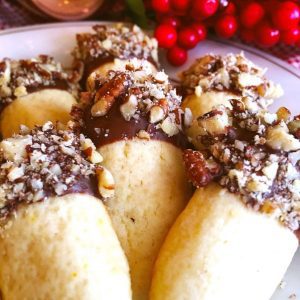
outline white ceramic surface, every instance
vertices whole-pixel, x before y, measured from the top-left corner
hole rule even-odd
[[[66,66],[70,66],[71,60],[70,52],[75,44],[75,33],[90,31],[91,26],[96,22],[77,22],[75,23],[63,23],[24,27],[22,28],[3,31],[0,34],[0,60],[4,57],[9,57],[17,59],[24,58],[29,58],[41,54],[50,54],[60,61]],[[176,78],[176,74],[181,70],[185,68],[197,57],[210,52],[218,54],[225,54],[230,52],[237,53],[243,50],[247,57],[259,65],[268,69],[267,77],[281,84],[285,91],[285,95],[272,106],[272,111],[283,105],[289,108],[295,114],[300,114],[300,71],[276,58],[260,51],[243,45],[227,41],[215,40],[209,40],[204,42],[190,52],[190,59],[183,67],[179,68],[170,67],[162,57],[162,66],[165,70],[172,78]],[[295,293],[300,299],[300,251],[299,249],[284,279],[286,285],[284,289],[278,289],[271,300],[282,300],[289,299],[289,296]],[[215,299],[218,300],[231,300],[229,299]]]

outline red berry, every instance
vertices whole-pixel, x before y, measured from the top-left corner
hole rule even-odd
[[[201,23],[194,23],[192,26],[192,27],[196,32],[198,36],[198,42],[199,42],[205,39],[207,35],[207,30],[205,26]]]
[[[167,54],[167,58],[170,63],[175,66],[179,66],[184,64],[186,62],[187,58],[187,52],[186,50],[181,48],[178,46],[174,46],[174,47],[168,50]]]
[[[178,17],[172,16],[164,16],[160,21],[160,23],[169,25],[175,28],[176,28],[180,27],[181,23],[181,21]]]
[[[242,10],[240,16],[240,21],[241,25],[247,28],[251,28],[255,26],[257,24],[263,19],[265,12],[263,7],[260,3],[256,2],[251,2],[245,6]]]
[[[209,17],[215,14],[218,8],[219,1],[217,0],[194,0],[193,2],[192,11],[192,15],[197,19],[204,19]]]
[[[194,28],[190,27],[186,27],[186,28],[181,29],[178,34],[178,45],[186,49],[190,49],[195,47],[199,41],[198,34]]]
[[[255,38],[255,34],[253,30],[245,28],[244,28],[240,30],[240,37],[243,41],[247,43],[251,43],[254,42]]]
[[[300,13],[299,6],[295,3],[292,1],[285,1],[278,4],[273,14],[272,15],[272,19],[274,26],[275,26],[280,30],[286,30],[291,29],[297,27],[298,24],[300,19]]]
[[[151,2],[153,10],[157,11],[155,12],[163,13],[167,13],[170,9],[170,5],[169,0],[152,0]]]
[[[229,2],[227,6],[225,8],[223,12],[225,14],[235,14],[236,12],[236,6],[233,2]]]
[[[288,45],[295,45],[298,40],[299,42],[300,36],[300,29],[298,28],[295,28],[281,32],[280,37],[280,41],[285,44]]]
[[[237,21],[235,17],[231,15],[223,15],[225,16],[221,16],[218,20],[215,27],[216,33],[221,37],[225,38],[229,38],[233,36],[237,30]]]
[[[175,29],[170,25],[162,24],[158,26],[157,26],[155,30],[154,35],[157,40],[160,47],[165,48],[170,48],[174,46],[176,42],[177,38],[177,33]]]
[[[190,0],[170,0],[171,2],[171,8],[177,12],[183,12],[187,11],[187,8],[188,10],[190,4]]]
[[[265,47],[269,47],[273,46],[278,42],[280,38],[280,34],[279,30],[273,27],[269,24],[265,22],[264,22],[260,24],[255,28],[256,32],[256,42],[261,46]]]

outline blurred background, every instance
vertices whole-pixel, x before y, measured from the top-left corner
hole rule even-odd
[[[152,29],[154,34],[158,41],[160,48],[164,49],[170,63],[179,66],[187,60],[189,50],[204,42],[207,37],[214,38],[229,39],[259,48],[280,58],[300,69],[300,1],[291,0],[169,0],[55,0],[0,0],[0,29],[4,29],[28,25],[67,21],[89,20],[130,21],[148,29]]]

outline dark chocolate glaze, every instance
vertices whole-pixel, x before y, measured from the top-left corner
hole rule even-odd
[[[69,88],[68,82],[66,80],[62,79],[55,79],[53,84],[48,85],[38,84],[27,86],[26,87],[28,93],[31,93],[39,91],[45,89],[53,89],[68,90]]]
[[[80,176],[75,183],[66,190],[63,194],[59,196],[54,193],[53,189],[44,189],[44,197],[37,202],[42,202],[49,198],[50,197],[58,197],[70,194],[87,194],[101,199],[102,198],[99,193],[97,186],[98,186],[96,176],[91,176],[88,178],[81,176]],[[27,203],[18,199],[15,199],[11,201],[3,209],[3,211],[0,211],[0,221],[2,218],[2,220],[10,216],[14,211],[18,210],[19,206],[24,203],[28,205],[32,204],[32,202]],[[1,226],[1,221],[0,224]]]
[[[78,177],[75,183],[71,186],[61,195],[60,196],[56,195],[53,189],[44,189],[44,197],[37,202],[42,202],[49,198],[50,197],[58,197],[63,196],[69,194],[77,193],[82,194],[87,194],[101,199],[102,198],[99,193],[97,186],[98,186],[96,176],[90,176],[89,178],[82,176]],[[17,210],[20,205],[24,203],[24,204],[29,205],[33,203],[31,202],[27,203],[18,199],[14,199],[8,203],[4,209],[6,210],[2,212],[0,210],[0,219],[3,219],[9,217],[12,213],[13,212]]]
[[[184,149],[190,146],[185,136],[181,132],[178,134],[170,137],[161,130],[156,128],[155,124],[149,123],[149,115],[141,115],[136,119],[131,118],[130,122],[125,120],[120,111],[120,100],[117,100],[107,114],[102,117],[93,117],[91,114],[91,106],[89,106],[85,109],[83,117],[84,121],[84,131],[85,135],[91,138],[95,145],[98,147],[122,140],[132,139],[136,137],[140,130],[144,130],[149,133],[151,140],[158,140],[168,142],[180,148]]]
[[[96,176],[90,176],[89,178],[83,177],[78,178],[78,179],[75,184],[68,188],[64,194],[64,195],[68,194],[77,193],[83,194],[87,194],[98,197],[102,198],[101,197],[98,190],[98,184]]]

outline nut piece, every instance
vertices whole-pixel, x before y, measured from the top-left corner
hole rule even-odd
[[[91,109],[91,113],[93,117],[98,117],[105,116],[108,112],[113,104],[115,100],[114,98],[109,99],[107,98],[102,98],[93,105]]]
[[[257,103],[254,98],[250,97],[243,97],[241,101],[244,103],[246,110],[250,111],[251,112],[258,112],[260,109],[259,105]]]
[[[114,103],[117,97],[124,91],[125,87],[126,80],[126,76],[123,72],[122,74],[118,74],[110,80],[108,81],[97,91],[94,99],[95,103],[92,107],[91,109],[91,113],[93,117],[97,117],[106,115]]]
[[[1,64],[0,62],[0,70],[2,71],[0,77],[0,86],[4,86],[8,84],[10,82],[11,76],[11,66],[9,61],[8,60],[4,60]],[[3,68],[3,72],[2,70]]]
[[[274,180],[276,177],[277,176],[278,164],[277,162],[273,162],[262,169],[263,174],[269,179],[272,180]]]
[[[150,113],[150,123],[156,123],[162,120],[165,116],[165,112],[163,108],[158,105],[155,105],[151,108]]]
[[[269,85],[264,95],[264,98],[269,99],[276,99],[282,96],[283,96],[284,92],[280,84],[275,84],[271,81],[269,81]]]
[[[97,164],[103,161],[103,158],[99,152],[97,151],[95,146],[91,139],[87,138],[83,140],[82,139],[81,145],[82,149],[86,154],[87,155],[90,162],[94,164]]]
[[[120,106],[120,110],[125,120],[128,121],[133,117],[136,112],[138,103],[137,98],[135,95],[130,95],[125,103]]]
[[[14,91],[14,96],[19,97],[20,97],[24,96],[28,94],[27,91],[26,87],[24,86],[21,86],[17,87]]]
[[[98,190],[101,196],[106,199],[107,198],[113,197],[115,192],[115,184],[114,179],[112,175],[107,169],[103,168],[97,170],[98,180]]]
[[[9,181],[14,181],[19,178],[23,176],[24,174],[24,166],[19,166],[21,167],[15,167],[11,168],[11,169],[8,174],[7,177]]]
[[[285,107],[280,107],[277,111],[276,113],[278,120],[288,121],[291,115],[291,112]]]
[[[159,71],[161,72],[157,72],[154,76],[154,80],[158,83],[162,83],[161,84],[167,81],[168,80],[168,76],[165,72]]]
[[[263,114],[264,121],[268,124],[272,124],[277,121],[277,114],[267,112]]]
[[[103,160],[103,158],[101,154],[96,150],[92,150],[92,152],[90,156],[87,158],[89,159],[91,163],[96,164],[101,163]]]
[[[227,127],[231,125],[227,114],[224,108],[220,107],[220,109],[211,111],[207,114],[204,115],[198,119],[199,125],[209,133],[209,134],[214,135],[226,134],[227,132]]]
[[[140,130],[137,135],[138,137],[138,138],[146,140],[150,140],[150,138],[151,138],[149,133],[148,132],[144,130]]]
[[[254,75],[247,73],[242,73],[238,75],[238,82],[241,87],[258,86],[262,84],[263,84],[263,80],[260,76]]]
[[[235,169],[233,169],[229,171],[228,176],[231,180],[235,179],[238,184],[239,188],[242,189],[246,183],[247,180],[245,176],[244,175],[243,171]]]
[[[294,120],[288,123],[288,127],[289,129],[292,133],[296,133],[299,129],[300,131],[300,121],[299,119],[295,119],[297,120]]]
[[[282,122],[281,123],[275,126],[270,128],[267,133],[267,139],[266,144],[273,149],[278,150],[282,150],[287,152],[291,151],[295,151],[300,149],[300,141],[296,139],[293,135],[289,134],[289,132],[286,124]]]
[[[169,136],[177,135],[176,134],[180,131],[174,121],[173,123],[170,117],[168,117],[162,122],[161,126],[162,130]]]
[[[269,185],[265,176],[261,176],[253,175],[251,180],[247,183],[247,187],[250,192],[258,192],[263,193],[268,191],[270,186]]]
[[[4,159],[16,162],[22,161],[25,158],[27,154],[26,150],[26,146],[32,144],[32,137],[30,136],[16,136],[16,137],[3,140],[0,144],[0,148],[3,153]]]

